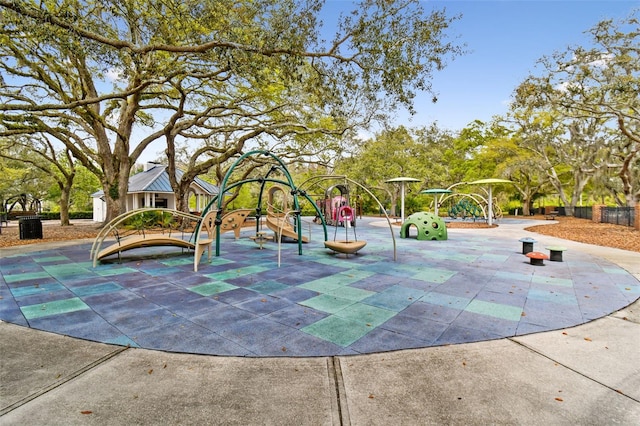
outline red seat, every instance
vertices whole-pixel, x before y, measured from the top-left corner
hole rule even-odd
[[[542,265],[544,264],[544,260],[548,260],[549,256],[543,253],[533,251],[526,254],[526,256],[530,258],[530,263],[533,265]]]

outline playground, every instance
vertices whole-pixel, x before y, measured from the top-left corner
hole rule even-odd
[[[393,249],[385,220],[367,217],[358,222],[358,233],[368,244],[357,254],[337,254],[324,246],[322,225],[315,226],[301,256],[295,241],[279,245],[274,241],[267,242],[261,250],[250,238],[255,229],[243,227],[238,240],[232,232],[221,234],[221,254],[201,263],[197,272],[193,272],[193,255],[174,247],[145,247],[123,253],[121,258],[99,263],[94,269],[87,255],[91,247],[89,242],[3,254],[0,264],[1,282],[0,320],[32,328],[104,343],[177,352],[241,356],[319,356],[361,354],[495,339],[569,327],[587,322],[629,305],[640,296],[640,284],[634,276],[610,261],[569,246],[562,262],[546,262],[544,267],[530,265],[517,239],[528,233],[522,228],[545,221],[504,219],[497,229],[451,229],[447,241],[419,241],[413,238],[397,240],[398,261],[392,261]],[[537,236],[537,251],[558,241],[553,237]]]

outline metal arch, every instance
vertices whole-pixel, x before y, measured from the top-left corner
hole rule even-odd
[[[397,252],[396,241],[395,236],[393,231],[393,227],[384,207],[378,199],[369,189],[357,182],[349,178],[344,175],[320,175],[308,179],[299,185],[299,189],[307,183],[317,179],[321,181],[323,180],[338,179],[343,179],[348,182],[354,184],[362,189],[374,199],[384,214],[388,224],[392,238],[393,244],[393,260],[396,261],[397,259]],[[324,219],[323,222],[324,225]]]

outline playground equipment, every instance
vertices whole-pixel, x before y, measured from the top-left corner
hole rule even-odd
[[[450,208],[449,208],[448,212],[449,216],[453,219],[458,218],[465,219],[471,217],[474,221],[479,217],[483,216],[483,211],[480,206],[476,203],[469,200],[465,198],[461,200],[456,204]]]
[[[293,224],[288,221],[287,217],[292,211],[289,206],[289,200],[284,188],[281,186],[276,185],[269,188],[268,193],[267,213],[266,222],[268,228],[275,232],[277,238],[281,240],[282,236],[296,240],[300,240],[305,243],[309,242],[309,237],[303,235],[299,235],[296,231],[295,218]],[[276,207],[276,195],[281,195],[280,203],[280,207]]]
[[[356,209],[350,205],[349,190],[347,186],[342,184],[338,184],[327,188],[324,195],[324,199],[316,201],[324,218],[325,223],[330,226],[356,226]]]
[[[408,238],[410,233],[411,226],[415,226],[417,230],[417,240],[447,240],[448,236],[445,222],[441,218],[430,212],[418,212],[409,216],[406,221],[402,224],[400,232],[401,238]]]
[[[325,247],[339,253],[350,254],[356,253],[366,245],[366,241],[360,240],[358,242],[355,229],[356,223],[356,214],[355,209],[351,207],[349,200],[349,190],[346,184],[337,184],[326,189],[324,199],[319,201],[320,209],[323,213],[326,223],[335,227],[334,237],[333,241],[325,241]],[[345,230],[345,240],[336,240],[339,226],[343,226]],[[354,240],[349,240],[349,228],[353,228]],[[334,196],[336,190],[340,193]]]
[[[208,251],[208,258],[211,259],[211,245],[215,238],[215,233],[219,230],[214,226],[218,211],[210,210],[201,216],[194,215],[171,209],[159,208],[143,208],[124,213],[115,218],[102,228],[93,243],[90,254],[94,268],[98,261],[113,255],[117,254],[120,262],[122,252],[144,247],[161,246],[173,246],[189,250],[194,250],[194,270],[197,271],[197,266],[204,251]],[[234,231],[237,240],[245,219],[252,210],[248,209],[240,209],[229,212],[222,217],[222,225],[218,232]],[[110,236],[114,238],[115,242],[102,249],[103,242]]]

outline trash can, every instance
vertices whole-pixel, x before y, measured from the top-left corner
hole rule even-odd
[[[28,239],[43,239],[42,224],[41,219],[37,216],[24,216],[19,218],[19,237],[21,240]]]

